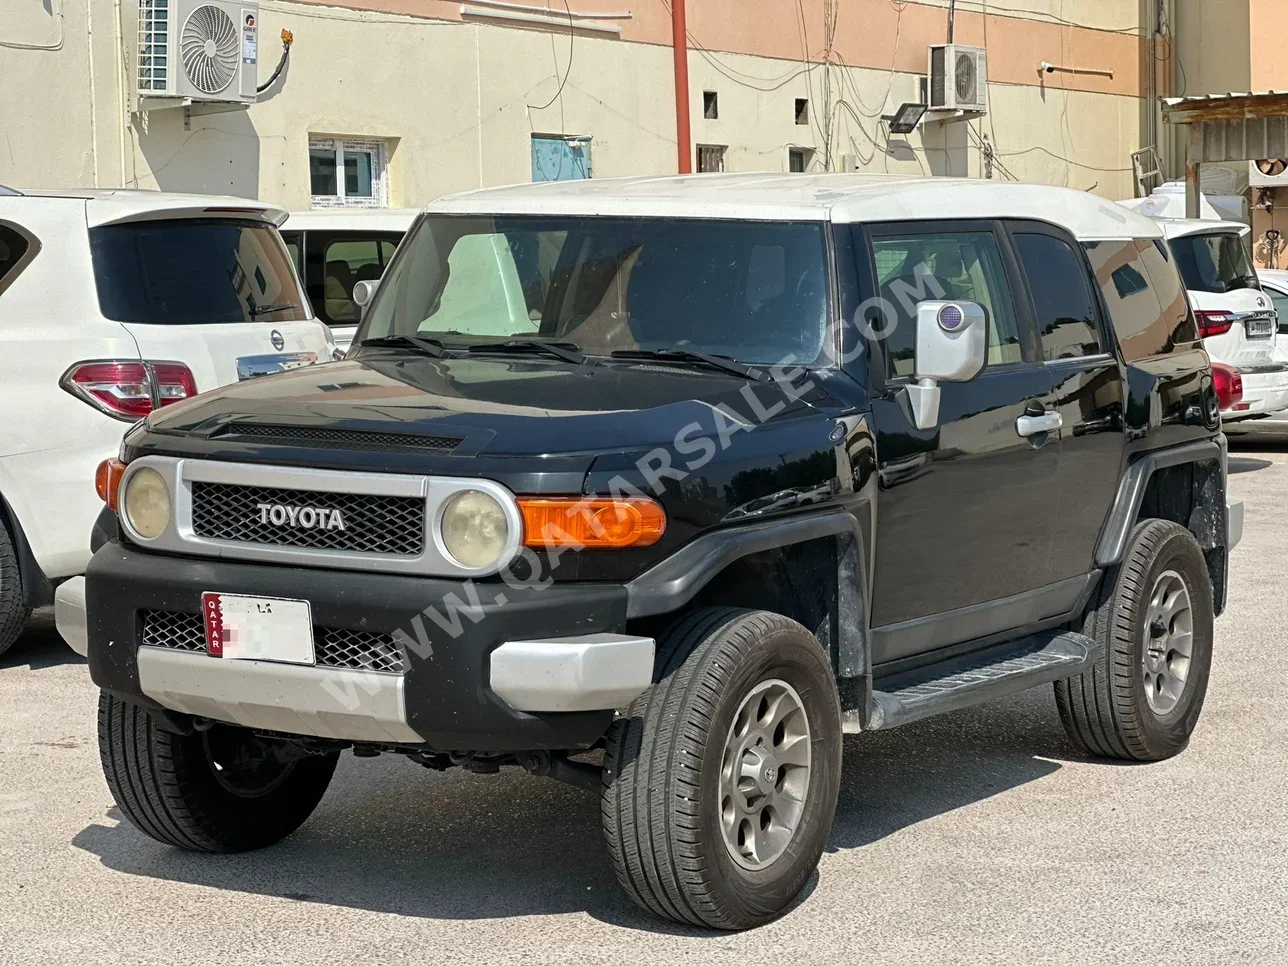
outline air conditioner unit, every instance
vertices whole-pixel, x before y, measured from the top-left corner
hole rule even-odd
[[[987,77],[985,48],[952,44],[929,46],[928,69],[928,107],[930,111],[963,111],[982,113],[987,112]]]
[[[256,100],[257,73],[258,5],[224,0],[139,0],[138,41],[138,91],[141,97],[186,99],[196,101],[250,104]]]
[[[1249,161],[1249,185],[1253,188],[1269,188],[1288,187],[1288,159],[1264,159]]]

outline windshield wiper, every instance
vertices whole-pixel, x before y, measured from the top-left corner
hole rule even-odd
[[[256,305],[251,305],[249,309],[249,313],[253,318],[263,314],[297,308],[297,303],[278,303],[264,306]]]
[[[467,351],[474,353],[497,352],[505,353],[512,352],[529,352],[533,351],[544,352],[574,364],[580,364],[586,360],[576,343],[566,342],[552,342],[528,339],[513,339],[503,342],[471,345]]]
[[[631,359],[656,359],[666,361],[693,362],[703,364],[736,375],[757,381],[765,381],[767,377],[765,373],[745,365],[725,356],[714,355],[691,349],[680,347],[663,349],[644,349],[618,350],[611,353],[612,358]]]
[[[368,338],[359,343],[360,347],[372,346],[381,347],[410,347],[434,358],[443,358],[446,346],[440,340],[401,334],[388,335]]]

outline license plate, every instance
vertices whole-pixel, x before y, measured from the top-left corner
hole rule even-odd
[[[1249,337],[1267,337],[1271,335],[1273,330],[1273,325],[1271,319],[1250,319],[1246,321],[1246,332]]]
[[[255,597],[205,592],[202,596],[202,608],[205,625],[207,650],[212,656],[237,660],[258,660],[313,665],[315,661],[311,608],[308,601],[265,597]]]

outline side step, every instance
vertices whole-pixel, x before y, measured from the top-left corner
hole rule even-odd
[[[877,683],[889,689],[873,691],[873,716],[868,730],[888,729],[942,713],[960,709],[1078,674],[1093,662],[1095,650],[1094,640],[1078,633],[1041,634],[1009,643],[1002,652],[994,650],[977,655],[967,655],[942,664],[905,673]],[[845,731],[857,730],[857,723],[846,720]]]

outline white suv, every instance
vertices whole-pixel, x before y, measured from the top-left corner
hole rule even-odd
[[[83,572],[90,557],[90,533],[101,507],[91,482],[99,462],[115,454],[125,429],[152,411],[236,380],[332,359],[335,349],[328,329],[312,316],[293,265],[276,228],[286,217],[285,211],[242,199],[123,190],[34,193],[0,192],[0,413],[0,589],[0,652],[18,638],[31,608],[53,602],[55,584]]]
[[[1276,310],[1269,294],[1263,291],[1245,246],[1249,227],[1235,222],[1185,219],[1158,219],[1187,289],[1205,346],[1213,360],[1234,367],[1242,375],[1243,400],[1222,414],[1225,421],[1241,420],[1288,408],[1288,365],[1283,360],[1284,352],[1275,352],[1278,340]]]

